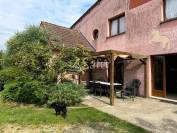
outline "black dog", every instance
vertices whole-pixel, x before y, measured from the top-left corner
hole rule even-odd
[[[66,118],[67,114],[67,109],[66,104],[62,103],[52,103],[51,106],[52,107],[55,109],[56,115],[57,117],[58,114],[63,116],[63,118]]]

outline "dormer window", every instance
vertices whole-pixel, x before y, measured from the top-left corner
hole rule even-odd
[[[164,0],[164,12],[165,20],[174,19],[172,18],[177,18],[177,0]]]
[[[110,20],[110,36],[113,36],[118,35],[125,32],[125,15],[121,15],[121,16],[111,19]]]

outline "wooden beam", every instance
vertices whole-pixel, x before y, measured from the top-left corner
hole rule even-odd
[[[92,52],[91,51],[92,56],[99,56],[113,54],[118,56],[121,55],[126,55],[129,57],[126,59],[144,59],[149,57],[146,55],[144,55],[132,53],[122,51],[110,50],[106,50],[106,51]]]
[[[109,72],[110,76],[110,105],[114,105],[114,95],[115,97],[114,88],[114,56],[116,55],[112,54],[111,53],[110,59],[111,63],[110,61],[111,65],[110,63],[110,74]]]
[[[141,61],[145,66],[146,62],[146,59],[139,59],[139,61]]]
[[[143,60],[144,68],[144,95],[146,98],[148,94],[147,91],[147,64],[146,60]]]

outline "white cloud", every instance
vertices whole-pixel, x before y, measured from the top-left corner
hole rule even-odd
[[[4,43],[6,42],[9,37],[13,35],[16,31],[20,31],[24,29],[25,26],[31,24],[36,24],[34,25],[40,24],[40,20],[46,21],[60,25],[68,27],[71,26],[85,11],[97,0],[0,0],[0,49],[4,49],[5,47]]]

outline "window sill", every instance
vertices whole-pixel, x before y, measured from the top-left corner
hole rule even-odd
[[[169,19],[167,19],[159,23],[162,24],[166,23],[177,20],[177,17]]]
[[[127,32],[122,32],[122,33],[115,35],[106,37],[106,39],[114,38],[115,37],[120,36],[125,34]]]

